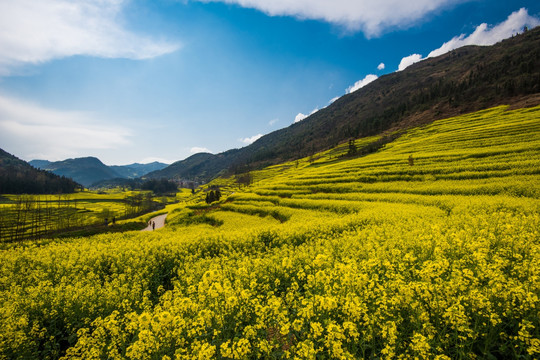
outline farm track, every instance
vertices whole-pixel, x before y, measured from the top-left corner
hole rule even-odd
[[[165,220],[168,214],[163,214],[158,216],[157,216],[150,219],[149,224],[145,229],[141,230],[142,231],[151,231],[160,229],[164,227],[165,225]],[[155,227],[153,228],[151,224],[153,223],[151,222],[155,223]]]

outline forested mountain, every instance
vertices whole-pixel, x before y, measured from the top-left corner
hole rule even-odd
[[[32,160],[28,162],[29,164],[38,169],[46,169],[51,163],[51,161],[45,160]]]
[[[104,164],[98,159],[94,157],[86,157],[82,158],[68,159],[63,161],[51,162],[43,169],[58,175],[68,177],[81,184],[87,187],[100,180],[109,179],[120,177],[115,171]],[[35,162],[31,160],[30,164],[35,164]]]
[[[169,178],[209,180],[219,174],[242,171],[303,157],[330,148],[351,138],[358,138],[421,124],[502,104],[529,106],[540,104],[540,27],[491,46],[466,46],[437,57],[424,60],[401,71],[386,75],[358,90],[342,97],[327,107],[318,111],[307,118],[286,128],[267,134],[249,146],[215,155],[207,154],[198,154],[173,164],[162,170],[147,174],[149,178]]]
[[[68,177],[88,187],[95,183],[107,180],[115,179],[119,178],[124,179],[133,179],[141,177],[149,172],[165,168],[167,164],[156,162],[145,164],[136,163],[122,166],[107,166],[98,159],[94,157],[85,157],[83,158],[68,159],[63,161],[52,162],[45,160],[34,160],[30,161],[31,165],[41,169],[49,171],[55,174]]]
[[[82,188],[79,184],[70,179],[53,174],[43,170],[36,169],[26,162],[0,149],[0,194],[45,194],[68,193],[74,192],[77,189]]]

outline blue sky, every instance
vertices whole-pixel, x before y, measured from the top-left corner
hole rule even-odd
[[[328,105],[333,99],[355,90],[382,75],[402,69],[414,62],[468,44],[489,45],[520,31],[525,26],[533,27],[540,24],[540,2],[525,0],[501,1],[469,0],[362,1],[342,0],[219,0],[209,1],[79,0],[0,0],[0,148],[26,160],[37,159],[60,160],[72,157],[97,156],[108,165],[159,160],[172,163],[200,151],[218,152],[245,146],[262,135],[305,119],[310,113]]]

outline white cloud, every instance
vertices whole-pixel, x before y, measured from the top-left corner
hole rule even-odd
[[[522,8],[518,11],[514,12],[503,22],[491,28],[485,23],[478,26],[473,33],[468,36],[464,34],[457,36],[445,43],[439,48],[429,53],[428,57],[435,57],[443,54],[460,47],[468,45],[492,45],[517,33],[521,32],[525,26],[531,27],[532,28],[540,25],[540,19],[529,15],[527,9]]]
[[[469,35],[462,34],[453,38],[449,41],[444,43],[441,47],[430,52],[427,58],[435,57],[464,46],[471,45],[486,46],[494,44],[510,37],[513,35],[521,32],[525,26],[532,28],[540,25],[540,19],[529,15],[527,9],[521,7],[521,9],[509,15],[506,20],[490,28],[485,22],[476,27],[475,31]],[[398,72],[413,64],[424,59],[420,54],[413,54],[402,59],[398,67]]]
[[[296,123],[301,121],[308,117],[309,116],[302,113],[298,113],[295,118],[294,123]]]
[[[71,112],[45,108],[41,106],[21,100],[0,95],[0,143],[7,148],[12,149],[26,159],[38,158],[52,160],[58,160],[78,156],[91,150],[104,149],[114,149],[130,143],[128,139],[132,134],[130,130],[122,127],[108,124],[95,120],[90,114],[78,112]]]
[[[358,90],[359,89],[374,81],[379,78],[378,77],[378,76],[373,74],[369,74],[363,79],[358,81],[353,85],[346,89],[346,93],[348,94]]]
[[[154,40],[147,36],[139,35],[129,31],[122,26],[121,13],[127,0],[81,0],[77,1],[65,0],[18,0],[16,1],[0,1],[0,50],[0,75],[8,75],[24,64],[39,64],[54,59],[78,55],[83,55],[107,58],[118,58],[141,59],[151,58],[176,51],[181,46],[177,43]]]
[[[190,151],[192,154],[201,153],[212,153],[212,151],[204,147],[192,147],[190,150]]]
[[[300,122],[301,121],[313,114],[320,110],[318,109],[320,108],[315,108],[307,115],[306,115],[302,113],[298,113],[295,118],[294,123]]]
[[[404,1],[390,0],[368,1],[335,0],[331,1],[323,0],[198,0],[202,2],[221,2],[239,5],[243,7],[257,9],[271,16],[292,16],[301,19],[308,19],[321,20],[342,26],[351,31],[361,30],[369,37],[378,36],[387,29],[397,27],[402,28],[410,26],[423,19],[427,14],[470,0],[426,0]]]
[[[329,101],[329,104],[331,104],[340,98],[340,96],[337,96],[333,98]]]
[[[381,62],[377,67],[378,70],[384,70],[385,68],[385,64]]]
[[[271,126],[272,126],[279,122],[279,118],[278,120],[277,118],[275,119],[270,120],[268,124]]]
[[[260,134],[258,134],[251,137],[239,139],[239,141],[243,142],[243,143],[248,145],[251,144],[262,137],[264,135]]]
[[[403,58],[398,66],[398,71],[401,71],[413,64],[422,60],[423,60],[422,55],[418,54],[413,54]]]

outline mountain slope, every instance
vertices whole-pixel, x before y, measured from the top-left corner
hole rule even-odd
[[[351,138],[358,138],[425,123],[502,104],[516,104],[535,105],[540,103],[540,27],[489,47],[467,46],[437,57],[428,59],[415,64],[402,71],[386,75],[358,90],[342,97],[327,107],[318,111],[302,121],[266,135],[247,147],[215,155],[193,166],[192,157],[175,163],[163,170],[151,173],[149,177],[185,178],[189,176],[207,180],[232,169],[260,168],[264,166],[303,157],[330,148]]]
[[[73,192],[81,186],[70,179],[41,170],[36,169],[26,162],[0,149],[0,194],[42,194],[65,193],[69,193]]]
[[[235,159],[235,155],[240,150],[229,150],[229,151],[216,155],[208,153],[201,153],[195,154],[181,161],[176,162],[161,170],[152,172],[142,177],[145,178],[152,179],[163,178],[180,180],[185,179],[197,181],[204,181],[212,178],[224,168],[231,166]]]

